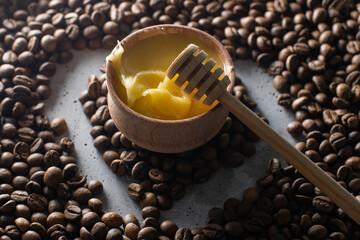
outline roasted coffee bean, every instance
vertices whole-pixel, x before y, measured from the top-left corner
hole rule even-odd
[[[158,233],[156,229],[152,227],[145,227],[141,229],[138,234],[137,238],[140,239],[145,239],[154,240],[158,238]]]
[[[140,184],[132,183],[128,186],[128,194],[131,199],[135,201],[136,201],[140,200],[143,196],[145,192],[143,188]]]
[[[311,237],[311,239],[320,239],[326,236],[327,234],[327,230],[324,226],[320,225],[314,225],[310,227],[307,233],[308,233],[309,237]]]
[[[164,172],[159,169],[154,168],[150,170],[149,170],[148,174],[150,179],[151,180],[156,183],[167,182],[169,179],[169,177],[166,172]]]
[[[111,144],[110,140],[107,136],[103,135],[99,135],[101,136],[96,137],[93,142],[93,143],[95,147],[96,148],[100,150],[103,150],[111,146]]]
[[[136,163],[132,169],[131,175],[136,179],[143,179],[147,174],[148,168],[147,163],[143,161],[140,161]]]
[[[142,209],[141,214],[144,220],[145,219],[149,217],[156,218],[154,219],[159,219],[160,217],[160,213],[159,209],[153,206],[147,206]]]
[[[80,203],[84,203],[84,204],[88,202],[88,200],[92,197],[92,193],[87,188],[81,187],[79,188],[77,188],[72,194],[75,200]]]
[[[174,222],[167,220],[160,224],[160,229],[164,235],[172,239],[175,237],[176,232],[178,229],[177,225]]]
[[[124,228],[126,236],[130,238],[131,239],[137,239],[138,234],[140,230],[140,227],[137,225],[133,223],[128,223],[130,224],[126,224],[125,229]]]
[[[86,177],[82,175],[77,175],[67,180],[67,185],[72,188],[76,188],[84,186],[84,185],[86,182]],[[81,189],[80,194],[81,195],[76,197],[81,197],[82,192],[84,192],[86,196],[87,195],[90,193],[85,190]]]
[[[81,210],[78,206],[74,205],[71,205],[67,206],[64,212],[64,216],[67,220],[72,221],[76,221],[80,219],[81,217]]]
[[[56,134],[61,135],[66,132],[68,128],[67,129],[67,124],[64,118],[56,118],[52,120],[50,124],[51,129],[56,133]]]
[[[87,186],[89,190],[90,190],[93,195],[98,195],[102,193],[103,191],[103,187],[102,183],[98,180],[91,180],[90,182],[89,180],[88,186]]]
[[[57,167],[51,166],[53,167],[48,168],[45,173],[44,178],[44,183],[49,187],[55,187],[62,181],[63,177],[61,169],[60,169]]]
[[[112,227],[119,227],[123,224],[123,220],[121,215],[115,212],[106,212],[101,218],[101,219],[107,226]]]
[[[349,157],[345,162],[345,165],[349,166],[350,168],[351,166],[351,169],[356,171],[360,169],[360,157],[354,156]]]
[[[318,211],[323,212],[327,212],[325,213],[332,211],[334,207],[334,205],[327,197],[323,196],[318,196],[313,199],[313,205]]]
[[[73,152],[75,148],[74,143],[70,138],[66,137],[65,137],[60,140],[60,145],[63,151],[68,152]]]
[[[121,160],[116,159],[112,161],[110,165],[110,168],[112,172],[120,176],[122,176],[126,174],[127,172],[128,167],[127,167],[126,163],[122,160]]]
[[[91,209],[92,210],[97,213],[101,213],[102,211],[103,205],[101,201],[102,200],[100,200],[96,198],[91,198],[88,202],[88,204]]]
[[[11,199],[17,202],[18,203],[26,203],[27,199],[27,197],[30,195],[25,191],[16,190],[11,193]]]
[[[205,236],[211,239],[218,239],[222,237],[223,235],[222,230],[223,232],[223,228],[219,225],[215,224],[208,224],[203,228],[202,232]]]
[[[83,213],[80,223],[81,226],[87,228],[87,229],[91,229],[96,222],[99,222],[100,218],[97,213],[90,211],[91,212]]]
[[[48,202],[46,198],[42,195],[35,193],[31,193],[27,198],[27,203],[30,208],[35,211],[43,211],[47,209]]]
[[[68,163],[70,164],[65,165],[64,169],[63,167],[62,175],[64,179],[68,179],[74,177],[75,177],[78,172],[78,167],[77,165],[73,163]]]
[[[277,60],[270,63],[270,64],[267,69],[268,73],[272,75],[280,75],[284,69],[284,63],[281,61]]]
[[[147,206],[156,206],[157,202],[157,199],[154,193],[150,192],[145,192],[143,197],[140,201],[140,205],[142,209],[143,208]]]
[[[282,106],[286,107],[290,107],[293,101],[291,98],[291,95],[286,93],[281,93],[283,94],[280,94],[277,100],[277,103]]]
[[[271,174],[276,175],[280,173],[281,169],[281,164],[279,159],[275,158],[274,158],[269,161],[268,160],[267,168],[267,172]]]
[[[190,229],[182,227],[177,230],[175,234],[175,238],[173,239],[178,240],[188,240],[192,239],[192,234],[190,230]]]
[[[286,128],[289,133],[293,136],[297,136],[301,134],[302,133],[304,128],[303,127],[301,123],[296,121],[292,121],[294,122],[290,122],[287,126],[287,128]]]
[[[109,230],[106,235],[106,240],[111,240],[122,239],[123,237],[122,231],[120,229],[116,228],[113,228]]]
[[[124,161],[126,164],[130,164],[131,165],[136,163],[137,161],[137,151],[133,150],[131,151],[123,151],[120,156],[120,159]],[[120,140],[124,145],[124,142],[128,142],[126,143],[127,145],[129,141],[125,140],[124,135],[121,135]]]
[[[52,226],[56,224],[58,224],[65,225],[66,221],[65,222],[64,214],[61,212],[53,212],[49,214],[47,218],[47,224],[48,226]]]
[[[47,167],[58,166],[60,165],[60,157],[58,152],[54,150],[50,150],[46,152],[43,158],[45,166]]]
[[[332,134],[329,139],[330,143],[333,147],[333,148],[338,149],[339,149],[345,145],[346,143],[346,137],[342,134],[339,132],[335,132],[337,133]]]

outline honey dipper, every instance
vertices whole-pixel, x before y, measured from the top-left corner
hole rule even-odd
[[[293,146],[254,113],[228,92],[226,88],[230,83],[229,78],[223,74],[224,70],[220,67],[213,71],[210,70],[216,65],[215,61],[211,59],[205,63],[203,63],[208,55],[203,51],[197,51],[199,47],[191,43],[187,48],[180,53],[167,70],[166,74],[171,80],[177,73],[178,75],[174,83],[181,88],[187,81],[188,83],[183,90],[189,95],[196,87],[197,91],[193,97],[198,100],[205,94],[204,104],[211,105],[216,99],[230,111],[243,123],[256,134],[260,137],[284,158],[289,163],[295,167],[301,174],[317,187],[355,221],[360,225],[360,202],[350,193],[309,159]],[[219,76],[224,76],[220,81]]]

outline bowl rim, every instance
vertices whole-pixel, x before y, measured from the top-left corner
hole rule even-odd
[[[230,92],[234,86],[235,82],[235,69],[234,64],[230,55],[221,43],[215,38],[209,34],[201,30],[191,27],[181,25],[165,24],[161,24],[159,25],[155,25],[144,28],[131,33],[121,40],[113,49],[110,54],[119,48],[119,44],[123,47],[134,42],[134,40],[137,41],[153,36],[153,32],[156,32],[156,34],[177,33],[184,31],[187,32],[192,32],[199,35],[203,38],[207,40],[206,43],[220,50],[219,55],[224,64],[229,66],[229,75],[230,83],[226,90]],[[112,83],[111,70],[111,66],[112,62],[107,59],[106,62],[106,80],[109,92],[108,97],[111,97],[118,107],[122,107],[127,113],[151,122],[153,123],[170,124],[182,124],[191,122],[195,120],[200,120],[215,112],[219,109],[224,107],[219,103],[214,107],[210,110],[201,114],[188,118],[173,120],[159,119],[150,117],[142,114],[132,109],[123,102],[117,94],[114,87]]]

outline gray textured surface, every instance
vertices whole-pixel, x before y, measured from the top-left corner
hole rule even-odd
[[[127,177],[117,177],[103,161],[101,155],[92,145],[92,138],[89,133],[91,126],[83,111],[77,96],[86,88],[88,76],[93,72],[100,76],[99,66],[104,63],[105,58],[109,51],[103,50],[93,51],[85,50],[80,52],[74,51],[74,58],[70,63],[63,65],[58,65],[57,72],[51,83],[53,92],[51,97],[46,103],[47,114],[52,119],[56,117],[64,117],[68,124],[69,130],[68,134],[75,142],[77,158],[79,163],[80,171],[87,176],[88,180],[97,179],[104,183],[104,193],[102,197],[106,211],[116,211],[122,214],[133,213],[141,220],[140,207],[129,198],[126,192],[127,186],[132,180]],[[192,227],[203,226],[207,217],[207,212],[211,207],[220,206],[229,197],[241,197],[244,190],[248,187],[255,186],[256,179],[264,173],[267,161],[271,158],[278,156],[274,151],[260,140],[256,145],[257,149],[255,156],[247,159],[243,166],[234,169],[224,166],[212,175],[209,181],[203,184],[193,184],[186,189],[185,198],[175,202],[172,209],[162,212],[162,220],[169,219],[174,221],[180,226]],[[241,77],[250,94],[258,104],[258,108],[269,120],[272,127],[291,142],[296,143],[286,131],[286,124],[293,119],[292,113],[277,105],[276,100],[278,94],[273,88],[272,79],[263,69],[257,68],[255,63],[251,61],[236,61],[236,74]]]

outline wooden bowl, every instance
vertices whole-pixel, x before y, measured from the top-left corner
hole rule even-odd
[[[166,153],[176,153],[190,150],[200,146],[207,142],[216,135],[223,125],[229,112],[223,106],[219,104],[209,111],[195,117],[179,120],[162,120],[148,117],[138,113],[127,106],[118,96],[115,91],[112,75],[112,65],[109,59],[106,63],[106,74],[108,90],[108,105],[111,116],[118,129],[130,140],[137,145],[146,149],[157,152]],[[183,34],[192,38],[196,37],[200,42],[205,44],[215,50],[219,57],[226,67],[231,83],[227,90],[231,90],[235,81],[235,74],[233,62],[230,56],[222,44],[210,35],[200,30],[191,27],[172,25],[156,25],[136,31],[125,38],[119,43],[126,51],[127,47],[136,45],[137,41],[161,34]],[[116,46],[115,50],[120,46]]]

